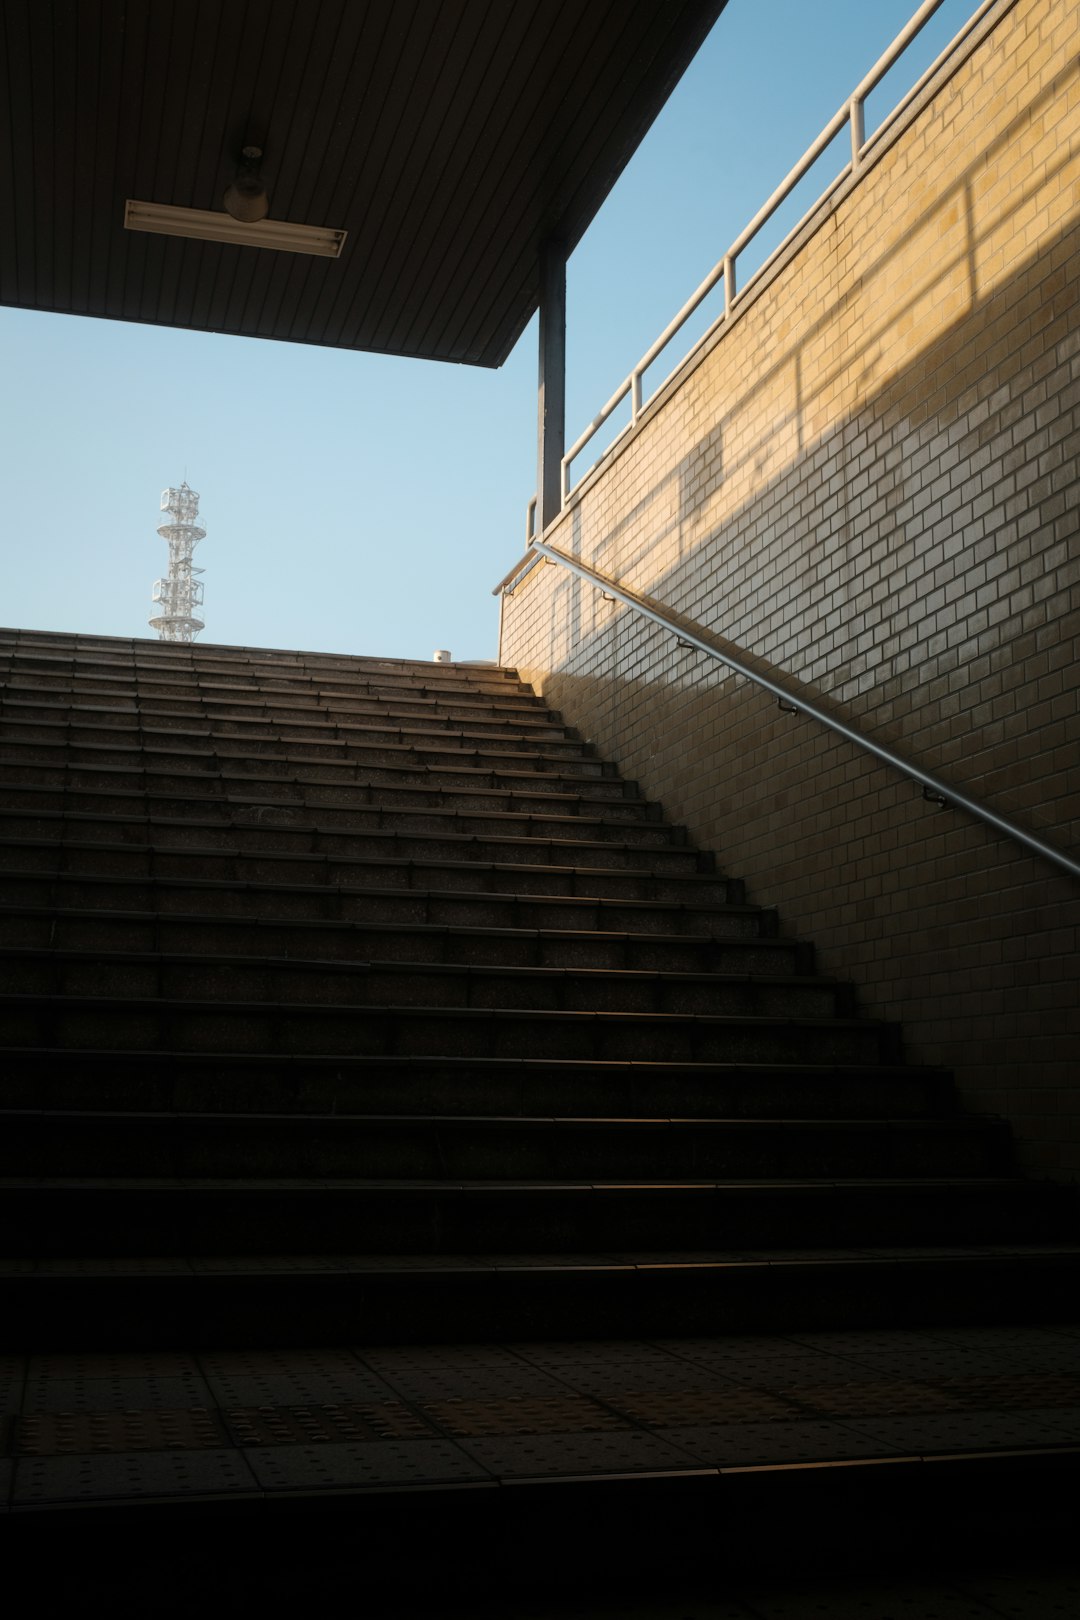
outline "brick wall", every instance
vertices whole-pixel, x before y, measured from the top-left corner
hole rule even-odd
[[[871,170],[839,192],[729,328],[712,338],[577,493],[546,538],[756,659],[863,730],[1075,856],[1080,845],[1080,485],[1077,472],[1080,413],[1080,27],[1071,0],[1017,0],[894,134]],[[833,734],[779,712],[773,701],[552,565],[535,568],[504,602],[502,655],[739,876],[756,900],[779,906],[786,929],[815,940],[821,969],[856,982],[865,1012],[903,1020],[908,1055],[952,1066],[969,1105],[1011,1117],[1027,1166],[1043,1173],[1080,1175],[1080,884],[964,813],[923,804],[918,788]]]

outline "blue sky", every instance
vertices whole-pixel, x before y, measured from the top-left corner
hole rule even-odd
[[[149,636],[150,586],[165,569],[166,547],[156,534],[160,491],[185,477],[203,496],[206,641],[425,658],[440,646],[465,659],[495,656],[498,612],[489,590],[523,550],[525,507],[535,485],[535,322],[499,372],[0,308],[1,414],[5,519],[2,624],[122,636]],[[915,0],[730,0],[719,22],[569,263],[567,442],[580,432],[915,10]],[[947,0],[867,110],[869,130],[975,8],[975,0]],[[760,259],[832,177],[820,167],[756,252]],[[702,321],[666,354],[658,382],[700,329]]]

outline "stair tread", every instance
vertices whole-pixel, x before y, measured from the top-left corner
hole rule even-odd
[[[904,1189],[928,1188],[949,1189],[965,1194],[995,1189],[1037,1197],[1037,1186],[1013,1176],[918,1176],[746,1178],[699,1177],[674,1179],[576,1178],[359,1178],[333,1175],[312,1177],[85,1176],[0,1176],[0,1191],[52,1188],[117,1191],[234,1191],[252,1195],[264,1191],[332,1191],[425,1193],[498,1192],[561,1195],[567,1192],[694,1193],[709,1191],[733,1194],[776,1191],[822,1197],[832,1192],[870,1189],[883,1196]]]
[[[82,1307],[81,1281],[116,1285],[126,1332],[149,1342],[171,1331],[178,1279],[206,1285],[207,1329],[302,1333],[304,1314],[276,1304],[299,1277],[328,1322],[386,1337],[401,1310],[421,1335],[459,1333],[474,1304],[503,1336],[549,1324],[555,1336],[616,1321],[628,1337],[641,1307],[654,1332],[674,1300],[684,1323],[804,1311],[881,1314],[901,1278],[907,1316],[950,1309],[955,1286],[971,1311],[980,1266],[1030,1313],[1044,1279],[1055,1300],[1071,1290],[1080,1244],[1061,1244],[1056,1195],[1012,1173],[1005,1125],[961,1112],[943,1069],[899,1063],[896,1026],[851,1013],[848,988],[807,970],[809,946],[778,935],[774,911],[745,903],[742,891],[510,671],[372,658],[1,632],[0,835],[10,827],[0,916],[8,937],[40,943],[0,946],[9,1155],[0,1193],[21,1214],[28,1254],[0,1263],[2,1286],[38,1298],[45,1333],[112,1333]],[[76,993],[12,990],[67,982]],[[156,1276],[148,1317],[137,1290]]]
[[[948,1071],[937,1065],[830,1061],[825,1063],[739,1060],[735,1062],[640,1059],[542,1058],[523,1056],[400,1055],[390,1054],[381,1057],[283,1053],[185,1052],[84,1047],[77,1050],[61,1047],[11,1045],[5,1048],[9,1061],[23,1056],[61,1059],[66,1062],[110,1062],[132,1065],[173,1061],[200,1066],[215,1064],[328,1067],[338,1070],[354,1066],[366,1072],[375,1067],[421,1068],[435,1066],[502,1071],[609,1071],[614,1075],[630,1072],[748,1076],[757,1079],[772,1076],[815,1078],[826,1074],[861,1075],[873,1078],[947,1077]]]
[[[100,797],[195,804],[249,806],[257,810],[342,809],[356,816],[375,815],[475,820],[510,828],[539,821],[564,826],[568,831],[584,826],[608,826],[626,831],[629,827],[641,827],[657,834],[675,831],[669,824],[656,819],[607,816],[600,814],[561,814],[545,803],[538,809],[498,809],[448,805],[445,801],[456,794],[514,798],[515,790],[469,789],[432,788],[418,785],[398,790],[430,795],[430,805],[388,805],[377,800],[348,806],[310,805],[304,800],[229,792],[216,795],[185,792],[164,787],[148,787],[142,790],[107,787],[69,786],[62,788],[47,784],[4,783],[3,793],[78,795],[83,798]],[[595,805],[643,810],[645,801],[597,799]],[[582,802],[576,796],[536,794],[536,801],[549,799],[560,804]],[[365,785],[310,781],[301,785],[315,790]],[[144,774],[117,767],[99,768],[128,776]],[[279,787],[290,784],[283,778],[266,778]],[[250,786],[260,779],[253,776],[243,779]],[[185,784],[196,779],[185,776]]]
[[[175,1012],[178,1008],[242,1015],[273,1010],[286,1016],[341,1015],[353,1018],[362,1010],[365,1018],[384,1017],[479,1019],[538,1019],[545,1020],[658,1022],[672,1025],[684,1023],[757,1026],[770,1025],[824,1029],[839,1028],[871,1030],[881,1027],[872,1020],[855,1017],[816,1018],[808,1015],[670,1013],[650,1011],[584,1011],[542,1008],[431,1006],[283,1001],[184,999],[183,1003],[163,997],[74,994],[64,992],[16,994],[0,993],[0,1007],[66,1006],[131,1008],[137,1010],[161,1009]],[[389,963],[384,965],[395,970],[410,964]],[[296,959],[288,959],[291,966],[306,965]],[[184,966],[191,959],[177,958]],[[262,958],[252,960],[261,967]]]
[[[469,938],[563,940],[724,949],[748,948],[781,953],[795,949],[796,942],[786,938],[720,939],[708,934],[646,932],[638,933],[626,930],[536,927],[424,922],[403,923],[329,918],[283,918],[199,912],[143,911],[102,908],[88,912],[79,908],[51,908],[0,904],[0,920],[7,916],[162,925],[174,924],[322,933],[362,932],[413,935],[449,935]],[[502,901],[515,904],[528,903],[530,896],[477,896],[467,891],[406,890],[349,891],[377,896],[453,901]],[[825,984],[833,982],[815,975],[797,975],[798,981]],[[600,899],[574,897],[575,903],[601,905]],[[0,946],[0,958],[17,948]],[[17,947],[19,956],[28,955],[30,947]],[[294,963],[306,958],[287,957],[278,959]],[[156,953],[130,952],[133,956],[147,957]],[[113,954],[66,951],[62,954]],[[53,951],[54,947],[39,947],[39,951]],[[610,909],[620,902],[607,902]]]
[[[222,729],[223,716],[191,714],[181,710],[119,710],[101,705],[48,702],[47,695],[27,697],[23,695],[4,697],[2,726],[42,728],[69,736],[79,730],[114,733],[120,738],[133,734],[165,740],[187,736],[239,742],[251,733],[231,728],[257,726],[270,731],[269,740],[298,741],[302,738],[274,738],[276,728],[311,731],[311,740],[339,740],[352,746],[447,751],[459,745],[463,758],[472,753],[489,754],[495,758],[537,759],[545,756],[535,745],[544,739],[520,736],[520,749],[492,748],[494,740],[488,732],[468,732],[463,725],[450,730],[443,727],[424,727],[415,716],[415,724],[377,725],[316,710],[303,711],[303,719],[246,714],[230,718],[229,729]],[[586,742],[563,740],[558,746],[575,750],[571,756],[554,755],[601,764]],[[401,739],[396,743],[367,741],[366,732],[396,731]],[[19,709],[43,709],[66,717],[58,718],[20,715]],[[180,727],[160,724],[166,718],[185,721]],[[103,725],[100,716],[114,716],[113,724]],[[515,740],[511,737],[498,738],[504,744]]]
[[[619,1269],[667,1270],[784,1267],[810,1268],[908,1265],[919,1268],[937,1267],[949,1261],[1006,1260],[1080,1261],[1080,1244],[1037,1242],[1026,1244],[975,1243],[944,1246],[833,1249],[678,1251],[658,1255],[646,1251],[551,1255],[519,1254],[320,1255],[236,1255],[142,1256],[124,1258],[64,1256],[14,1261],[44,1277],[99,1275],[175,1275],[179,1269],[237,1275],[277,1271],[316,1276],[331,1273],[395,1273],[530,1270],[573,1272]],[[0,1277],[4,1276],[5,1258],[0,1255]]]
[[[349,770],[355,782],[358,772],[400,773],[402,777],[419,775],[476,778],[468,787],[481,789],[492,776],[543,787],[553,784],[570,784],[551,791],[564,798],[573,792],[591,801],[606,797],[588,789],[602,783],[623,788],[621,798],[629,802],[643,802],[619,778],[565,768],[524,768],[513,763],[517,756],[490,756],[490,763],[476,764],[471,754],[464,754],[461,763],[429,762],[422,759],[396,760],[366,760],[361,745],[341,743],[355,752],[339,759],[304,753],[302,739],[291,739],[287,752],[251,751],[252,742],[260,739],[230,738],[231,745],[204,749],[104,742],[23,740],[0,737],[0,748],[14,746],[38,750],[55,749],[62,761],[34,758],[23,761],[0,754],[0,764],[37,764],[49,769],[135,770],[141,773],[166,770],[165,761],[257,762],[261,765],[315,766],[321,770]],[[143,764],[71,758],[74,749],[90,754],[129,754]],[[192,774],[196,781],[226,775],[226,771],[208,769]],[[243,774],[245,780],[280,780],[276,775],[261,775],[254,769]],[[370,745],[371,752],[389,752],[389,745]],[[618,803],[621,795],[613,793],[609,796]],[[414,753],[418,750],[402,748],[401,753]],[[395,785],[391,782],[370,785]]]
[[[0,961],[57,960],[127,963],[190,964],[193,959],[208,967],[251,966],[274,970],[316,971],[322,973],[347,974],[367,971],[448,976],[492,975],[509,978],[576,979],[597,981],[609,979],[644,983],[654,981],[694,984],[728,984],[767,983],[768,987],[801,987],[834,988],[836,981],[812,974],[769,975],[766,980],[750,972],[739,972],[564,966],[522,966],[514,964],[399,960],[395,958],[340,959],[309,956],[255,956],[202,951],[192,952],[71,948],[60,946],[0,946]],[[447,925],[431,925],[431,934],[465,933],[511,935],[515,930],[484,929],[460,930]],[[684,944],[686,936],[672,936]],[[350,927],[367,927],[363,924],[346,924]]]
[[[105,727],[86,721],[26,719],[5,713],[0,723],[0,745],[18,752],[32,748],[64,754],[76,749],[145,755],[174,754],[196,758],[244,757],[244,745],[254,742],[274,744],[282,752],[259,754],[263,758],[290,757],[293,749],[302,750],[307,743],[355,749],[361,757],[370,750],[397,755],[452,754],[465,765],[476,758],[490,759],[495,767],[514,769],[516,761],[529,761],[529,774],[545,774],[535,764],[548,758],[537,749],[513,751],[485,748],[483,735],[466,742],[460,733],[425,732],[426,741],[375,742],[361,736],[317,735],[320,727],[327,732],[358,730],[338,720],[258,722],[270,735],[255,735],[224,730],[213,724],[179,727],[154,726],[141,716],[133,716],[126,723]],[[621,782],[599,759],[584,754],[584,745],[579,744],[580,757],[550,756],[553,774],[579,774],[566,768],[585,762],[596,767],[588,779]],[[281,724],[293,731],[310,728],[314,735],[281,736],[275,733]],[[23,727],[48,733],[43,737],[21,735]],[[93,731],[94,737],[81,737],[80,731]]]
[[[318,788],[342,785],[429,794],[434,799],[462,794],[477,795],[483,798],[527,798],[557,805],[572,803],[601,806],[616,805],[648,810],[648,801],[630,795],[606,797],[584,791],[556,791],[545,786],[545,777],[540,773],[527,773],[539,783],[535,792],[516,787],[487,787],[478,784],[458,787],[451,784],[365,782],[355,774],[365,768],[361,763],[305,760],[294,763],[326,770],[342,770],[348,767],[353,773],[352,778],[340,783],[300,773],[291,776],[263,774],[255,770],[231,773],[223,769],[181,773],[184,782],[196,786],[217,781],[241,782],[247,786],[262,783]],[[124,765],[74,761],[65,758],[62,764],[34,761],[12,761],[0,758],[0,765],[17,763],[24,769],[71,772],[88,771],[121,779],[167,777],[171,774],[167,768],[158,764]],[[4,784],[8,792],[13,787],[48,789],[50,783]],[[434,777],[446,767],[410,767],[414,773],[422,771]],[[170,796],[192,799],[217,797],[213,795],[190,793],[173,795],[170,789]],[[103,790],[79,784],[66,790],[88,793]],[[249,756],[238,752],[236,760],[252,757],[264,761],[268,756]],[[150,784],[145,793],[165,791]],[[582,778],[587,783],[614,779]],[[293,759],[282,756],[281,763],[292,765]],[[392,770],[396,767],[385,766],[377,769]],[[137,750],[140,756],[147,751]]]
[[[332,888],[351,894],[366,894],[394,899],[416,899],[425,895],[458,901],[510,901],[527,906],[548,906],[562,901],[573,906],[600,906],[609,910],[626,907],[644,910],[694,910],[760,917],[764,909],[734,901],[664,901],[612,894],[535,894],[529,888],[519,893],[510,889],[439,889],[403,888],[355,883],[289,883],[259,878],[189,878],[185,876],[165,876],[158,873],[52,872],[48,869],[16,868],[12,870],[0,867],[0,876],[61,883],[99,883],[103,886],[153,885],[157,888],[233,891],[255,889],[276,893],[325,895]],[[0,903],[0,913],[39,911],[45,907],[24,906],[17,901],[7,901]],[[312,863],[347,863],[350,857],[315,855]],[[76,907],[57,907],[56,915],[87,915]],[[534,872],[566,872],[577,868],[554,867],[535,867]],[[168,918],[183,915],[207,915],[197,912],[163,912]],[[299,921],[302,928],[307,920],[282,917],[282,923]],[[284,860],[304,859],[293,855],[285,855]],[[269,855],[259,855],[258,860],[273,860]],[[623,876],[616,867],[610,875]],[[414,869],[415,862],[402,862]],[[588,867],[579,874],[589,876]],[[312,919],[324,922],[335,919]],[[794,944],[791,939],[781,943]]]
[[[3,818],[44,820],[82,825],[107,825],[211,829],[239,835],[268,831],[280,835],[296,837],[348,837],[350,830],[335,823],[305,822],[301,823],[245,822],[232,819],[98,813],[89,811],[55,810],[43,806],[20,809],[0,805],[0,828]],[[601,851],[609,856],[620,849],[636,854],[655,853],[638,845],[620,845],[617,840],[605,841],[516,834],[516,828],[502,838],[494,831],[477,832],[410,830],[406,835],[400,829],[363,828],[363,838],[395,840],[404,836],[421,841],[450,841],[471,848],[488,843],[525,843],[531,850],[555,848],[577,851]],[[699,854],[687,845],[664,848],[662,854],[694,858]],[[255,809],[266,808],[262,801],[243,798],[238,801]],[[488,817],[498,825],[511,825],[509,816]],[[126,792],[117,796],[145,801],[146,795]],[[233,795],[222,801],[195,800],[204,803],[234,803]],[[134,850],[153,847],[143,843],[123,846]],[[592,868],[619,874],[626,868]],[[692,876],[716,876],[709,870],[703,869]],[[451,827],[457,813],[446,813],[446,820]],[[273,856],[274,851],[260,851],[260,858]],[[576,818],[571,824],[579,826],[585,818]],[[279,808],[296,809],[292,804],[282,804]],[[398,813],[410,814],[407,806]]]
[[[957,1133],[1001,1128],[998,1121],[975,1115],[880,1118],[834,1118],[761,1116],[651,1116],[615,1117],[575,1115],[447,1114],[308,1113],[301,1116],[291,1112],[102,1109],[16,1108],[0,1106],[0,1120],[69,1123],[83,1121],[117,1124],[127,1121],[169,1124],[179,1122],[193,1126],[244,1125],[282,1125],[294,1129],[301,1123],[319,1128],[353,1125],[374,1128],[428,1129],[461,1131],[478,1129],[592,1129],[643,1133],[657,1129],[718,1132],[783,1131],[854,1131],[911,1133],[929,1130]]]

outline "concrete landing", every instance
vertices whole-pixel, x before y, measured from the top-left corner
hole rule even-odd
[[[668,1479],[734,1481],[748,1472],[908,1469],[964,1461],[1029,1457],[1080,1463],[1080,1324],[1027,1328],[831,1332],[765,1337],[281,1350],[60,1354],[3,1357],[4,1437],[3,1484],[7,1513],[20,1517],[58,1508],[97,1510],[134,1505],[249,1507],[281,1501],[417,1489],[490,1491],[522,1485]]]

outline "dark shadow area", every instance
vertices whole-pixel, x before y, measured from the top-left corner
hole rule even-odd
[[[974,209],[983,169],[1077,77],[1073,62],[920,217],[918,230],[942,221],[961,242],[902,303],[886,306],[858,352],[847,349],[813,385],[815,394],[856,376],[859,405],[821,434],[807,419],[806,351],[888,265],[888,249],[874,256],[851,294],[799,327],[798,335],[612,529],[588,539],[589,491],[574,512],[576,554],[666,609],[736,644],[793,692],[841,713],[852,725],[1070,854],[1079,840],[1074,639],[1078,634],[1074,416],[1062,377],[1076,304],[1080,227],[1069,225],[990,291],[977,289]],[[781,906],[789,926],[814,936],[824,968],[856,979],[868,1010],[904,1020],[911,1055],[951,1064],[971,1105],[1011,1117],[1033,1165],[1054,1172],[1072,1163],[1064,1119],[1075,1114],[1075,932],[1080,916],[1074,882],[962,813],[922,803],[919,788],[802,718],[779,714],[774,701],[618,608],[569,655],[544,657],[515,644],[511,603],[504,651],[543,680],[544,696],[749,884],[756,899]],[[963,271],[968,310],[876,388],[890,325],[913,316],[935,285]],[[837,487],[837,512],[827,533],[796,508],[787,533],[776,527],[786,495],[813,477]],[[711,494],[751,468],[759,480],[778,459],[782,442],[787,456],[753,498],[715,522],[703,521]],[[1064,165],[1064,150],[992,218],[999,234]],[[941,446],[958,455],[957,491],[927,489],[923,470]],[[571,613],[587,624],[591,586],[567,582],[557,629],[565,635]],[[926,598],[940,590],[944,607],[958,596],[953,624],[930,617]],[[966,514],[947,543],[942,519],[963,502]],[[798,655],[786,660],[769,650],[794,637]],[[657,513],[647,537],[627,543],[625,531],[643,527]],[[755,436],[734,430],[759,416],[765,425]],[[831,599],[819,584],[825,572],[841,584]],[[649,578],[650,557],[665,558],[664,572]],[[875,452],[866,494],[867,447]]]

